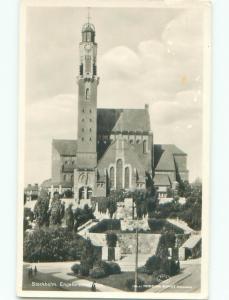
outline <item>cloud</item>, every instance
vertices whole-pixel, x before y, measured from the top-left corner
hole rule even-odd
[[[26,159],[25,172],[26,182],[40,182],[50,177],[51,165],[51,143],[53,138],[62,139],[76,139],[77,131],[77,123],[76,119],[77,111],[77,103],[76,96],[71,94],[67,94],[65,95],[59,95],[55,97],[42,99],[39,101],[33,102],[27,105],[26,114],[26,131],[25,155]]]

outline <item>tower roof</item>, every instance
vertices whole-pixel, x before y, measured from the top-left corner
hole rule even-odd
[[[84,24],[82,28],[82,32],[94,32],[95,34],[95,26],[91,23],[88,22]]]

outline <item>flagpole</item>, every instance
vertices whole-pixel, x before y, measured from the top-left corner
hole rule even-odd
[[[136,248],[135,263],[135,282],[134,291],[137,292],[138,278],[138,270],[137,272],[138,266],[138,218],[137,216],[136,231]]]

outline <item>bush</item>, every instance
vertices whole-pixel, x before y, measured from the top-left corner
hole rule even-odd
[[[102,278],[106,276],[107,276],[107,275],[104,270],[104,269],[100,267],[96,267],[92,269],[91,269],[89,273],[89,275],[93,278]]]
[[[71,271],[72,270],[74,274],[79,274],[80,272],[81,267],[80,264],[75,264],[71,267]]]
[[[109,262],[101,261],[97,261],[94,265],[92,270],[97,269],[95,270],[99,269],[103,270],[105,275],[104,276],[112,275],[113,274],[117,274],[121,273],[121,271],[120,267],[117,263],[111,262],[107,263]]]
[[[153,274],[146,268],[145,264],[144,266],[139,267],[137,271],[138,271],[138,273],[146,274],[150,275],[148,274]]]
[[[149,260],[146,261],[145,268],[150,272],[147,274],[151,274],[155,271],[159,270],[161,265],[161,261],[160,257],[153,255],[155,256],[153,256],[147,259]]]
[[[87,263],[83,263],[83,265],[81,262],[80,269],[80,273],[79,271],[80,275],[84,276],[88,276],[89,275],[89,271],[90,267]]]
[[[128,290],[133,291],[134,291],[135,281],[135,279],[130,278],[132,279],[127,279],[126,282],[126,284],[125,284]],[[142,280],[138,278],[137,281],[137,291],[143,291],[147,288],[144,287],[145,282]]]
[[[104,261],[99,261],[95,263],[93,268],[98,268],[103,269],[103,270],[105,274],[106,275],[110,275],[110,267],[108,263]]]
[[[121,269],[119,265],[118,264],[113,262],[110,262],[108,263],[109,267],[109,272],[110,276],[112,274],[119,274],[121,273]]]
[[[172,259],[167,259],[163,261],[161,267],[163,273],[167,275],[172,276],[176,275],[180,273],[180,265],[179,261],[176,261]]]

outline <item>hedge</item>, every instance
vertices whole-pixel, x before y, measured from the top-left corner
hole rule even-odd
[[[162,230],[170,231],[175,232],[175,233],[180,234],[184,233],[184,230],[172,224],[165,219],[164,219],[150,218],[152,219],[148,219],[148,224],[150,229],[152,233],[161,233]]]
[[[103,219],[98,223],[93,226],[89,229],[89,232],[96,233],[103,233],[107,231],[112,229],[113,230],[121,230],[121,225],[120,220],[114,219]]]

